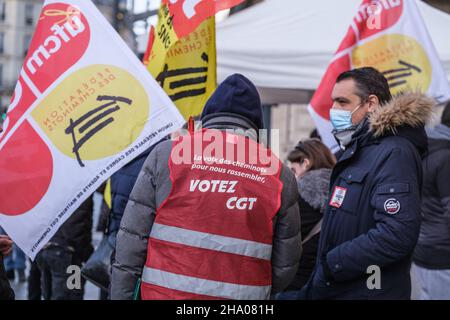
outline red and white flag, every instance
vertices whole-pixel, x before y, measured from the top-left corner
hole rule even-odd
[[[388,80],[391,92],[394,95],[402,91],[413,90],[420,90],[432,97],[440,104],[450,99],[450,86],[443,68],[415,1],[395,0],[376,1],[372,0],[364,0],[361,5],[336,53],[331,61],[323,78],[309,105],[309,110],[324,141],[334,152],[339,147],[331,133],[332,127],[329,118],[329,111],[332,105],[331,93],[338,75],[343,72],[351,69],[368,66],[374,67],[384,74]]]
[[[112,174],[160,139],[181,126],[185,122],[176,107],[91,1],[67,0],[46,0],[44,5],[10,105],[0,138],[0,224],[27,255],[33,258],[81,203],[89,196]]]
[[[171,15],[173,16],[173,27],[178,39],[186,36],[192,32],[204,21],[218,12],[232,7],[244,1],[242,0],[163,0],[162,3],[167,5]]]

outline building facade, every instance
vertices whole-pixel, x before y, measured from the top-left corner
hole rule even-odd
[[[39,16],[42,4],[42,0],[0,0],[0,108],[4,108],[8,105],[24,60],[37,20]]]

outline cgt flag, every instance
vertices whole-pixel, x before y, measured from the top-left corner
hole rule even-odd
[[[450,99],[450,87],[445,73],[426,28],[415,1],[394,0],[378,1],[364,0],[361,5],[345,37],[331,61],[323,78],[309,105],[309,111],[314,120],[325,143],[335,152],[338,148],[336,142],[331,133],[332,127],[329,118],[329,111],[332,105],[331,94],[337,76],[344,71],[365,66],[371,66],[382,72],[388,80],[391,92],[395,95],[402,91],[413,90],[419,90],[433,97],[440,103]]]
[[[0,141],[0,224],[20,247],[33,259],[75,209],[111,175],[150,146],[183,124],[183,118],[171,101],[97,9],[90,1],[64,0],[46,0],[44,5],[8,111]]]
[[[215,13],[221,10],[226,9],[243,1],[241,0],[206,0],[200,1],[186,0],[182,1],[163,1],[160,9],[157,28],[151,28],[148,48],[143,61],[150,72],[176,105],[186,120],[191,116],[200,114],[205,103],[216,87],[216,64]]]

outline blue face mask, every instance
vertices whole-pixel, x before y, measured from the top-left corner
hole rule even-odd
[[[352,112],[347,110],[335,109],[334,108],[330,109],[330,120],[335,130],[339,131],[348,129],[352,127],[353,125],[352,120],[352,116],[355,111],[359,109],[362,104],[359,104]]]

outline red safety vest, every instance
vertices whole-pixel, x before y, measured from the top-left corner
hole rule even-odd
[[[271,262],[273,231],[273,220],[280,207],[282,184],[280,180],[281,161],[263,146],[246,137],[209,129],[182,137],[173,144],[169,165],[172,188],[168,197],[157,210],[155,220],[149,238],[146,264],[143,271],[141,293],[143,299],[268,299],[271,291],[272,278]],[[222,156],[216,151],[211,158],[206,152],[211,149],[212,143],[203,141],[202,136],[211,132],[223,140],[213,142],[224,150],[236,150],[246,142],[246,155],[244,159],[224,151]],[[248,159],[260,151],[267,153],[272,161],[277,164],[276,170],[267,171],[270,165]],[[175,155],[181,142],[190,146],[192,152],[186,159],[191,160],[180,164]]]

